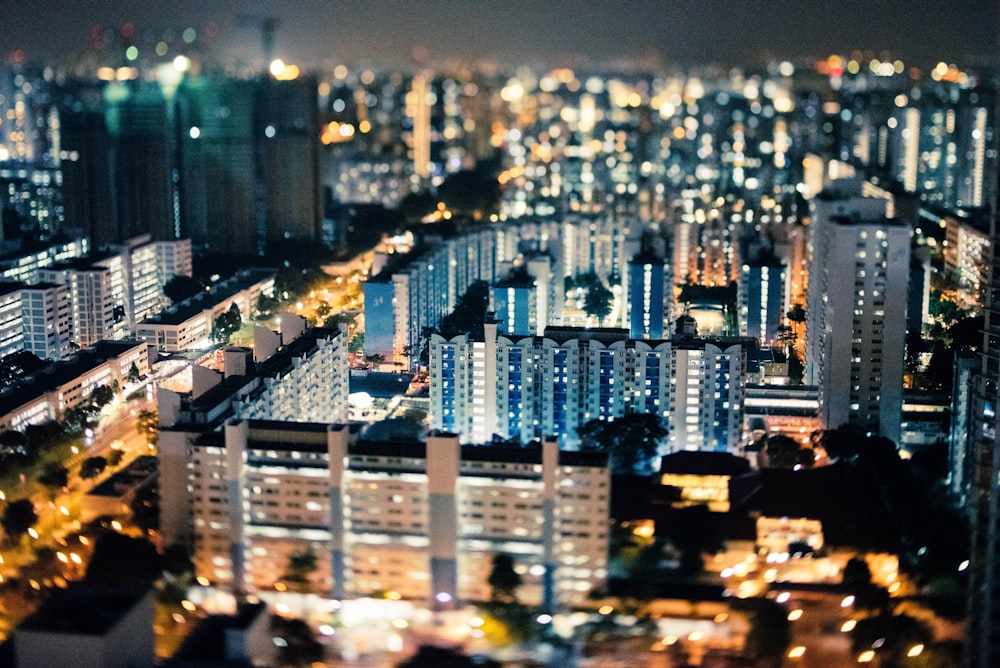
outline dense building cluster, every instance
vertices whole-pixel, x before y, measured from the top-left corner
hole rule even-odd
[[[949,502],[971,522],[969,665],[996,663],[1000,449],[995,448],[1000,358],[1000,269],[995,251],[1000,168],[997,82],[988,74],[941,62],[926,72],[897,60],[855,53],[809,62],[776,61],[754,68],[425,66],[399,70],[341,65],[308,73],[276,60],[268,73],[219,68],[164,43],[155,60],[69,69],[15,62],[0,67],[0,360],[32,352],[44,367],[0,391],[0,430],[19,431],[64,418],[100,386],[147,397],[159,407],[159,547],[189,550],[198,584],[243,596],[304,591],[339,601],[372,596],[418,601],[438,611],[490,598],[493,555],[514,557],[521,600],[555,612],[607,591],[612,526],[630,518],[612,508],[612,474],[652,476],[677,494],[659,506],[728,513],[732,502],[755,516],[759,556],[823,550],[823,522],[804,511],[789,520],[765,490],[792,484],[770,469],[828,468],[814,479],[853,480],[843,466],[866,455],[836,450],[824,436],[843,427],[873,450],[888,438],[896,460],[942,452]],[[364,309],[318,315],[314,285],[297,290],[310,252],[360,266]],[[404,378],[403,409],[381,433],[353,390],[379,371]],[[594,434],[639,415],[654,416],[664,435],[628,465]],[[196,289],[174,299],[167,288],[188,281]],[[790,455],[767,450],[770,442],[792,442]],[[416,433],[391,431],[409,420]]]

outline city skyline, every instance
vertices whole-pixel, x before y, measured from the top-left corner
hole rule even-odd
[[[152,50],[158,41],[172,36],[179,42],[185,28],[194,28],[193,48],[210,60],[259,64],[262,56],[260,20],[274,17],[274,55],[312,68],[345,62],[368,61],[399,64],[475,58],[521,65],[541,60],[570,65],[638,58],[680,67],[715,62],[727,65],[755,65],[782,58],[798,59],[867,51],[876,56],[889,54],[927,69],[940,60],[985,65],[1000,51],[1000,6],[987,0],[974,0],[953,8],[935,0],[868,2],[853,0],[839,3],[767,1],[761,2],[633,2],[628,4],[548,1],[492,4],[446,0],[419,3],[301,2],[266,4],[236,0],[133,3],[117,0],[97,4],[5,0],[0,6],[0,24],[13,28],[0,34],[0,53],[7,59],[47,60],[79,56],[100,43],[103,29],[105,50],[130,43]],[[121,39],[122,27],[131,24],[132,38]]]

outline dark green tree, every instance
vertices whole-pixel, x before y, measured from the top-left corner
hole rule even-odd
[[[745,650],[748,656],[757,662],[779,661],[783,658],[791,642],[791,634],[790,623],[787,618],[787,613],[780,605],[769,599],[757,599],[754,604],[755,608],[751,615],[751,625],[745,640]]]
[[[802,304],[795,303],[786,314],[787,319],[792,322],[799,323],[804,323],[806,319],[806,312]]]
[[[407,659],[397,665],[397,668],[473,668],[479,666],[484,666],[488,668],[495,666],[499,668],[500,664],[488,659],[487,663],[475,662],[469,657],[463,654],[457,649],[440,647],[432,645],[423,645],[418,648],[417,652]]]
[[[601,324],[612,310],[614,296],[597,274],[591,272],[577,277],[576,286],[586,289],[587,293],[584,299],[583,309],[590,317],[596,317]]]
[[[205,286],[198,281],[188,276],[176,275],[165,284],[163,288],[164,295],[174,304],[199,294],[205,290]]]
[[[107,465],[107,459],[102,456],[94,456],[86,459],[81,463],[79,476],[80,475],[81,479],[88,480],[95,478],[101,474],[105,469]]]
[[[126,379],[129,383],[134,384],[141,382],[144,379],[138,368],[136,364],[133,362],[130,368]]]
[[[880,666],[903,666],[908,665],[906,656],[910,648],[918,644],[929,645],[933,639],[933,634],[926,623],[911,616],[883,614],[859,619],[851,635],[853,652],[857,654],[871,648],[878,643],[880,647],[876,650]]]
[[[111,387],[104,385],[100,385],[93,388],[89,395],[88,400],[98,410],[111,403],[114,398],[114,391]]]
[[[229,310],[224,312],[217,317],[213,325],[211,336],[212,339],[220,343],[228,343],[230,339],[242,326],[242,317],[238,307],[234,302]]]
[[[145,533],[159,528],[159,494],[158,485],[154,483],[140,486],[136,491],[130,503],[130,508],[132,515],[132,522]]]
[[[274,643],[278,646],[278,666],[309,666],[322,660],[324,655],[324,647],[317,639],[310,626],[305,622],[299,619],[291,619],[279,616],[272,617],[271,634],[275,639],[282,641]]]
[[[582,448],[599,450],[608,452],[612,472],[618,474],[632,474],[638,472],[648,472],[658,452],[659,444],[668,434],[661,418],[655,414],[631,413],[611,422],[591,420],[578,429]]]
[[[23,379],[28,375],[44,367],[47,363],[29,351],[21,350],[5,356],[0,361],[0,389]]]
[[[136,423],[136,430],[138,434],[146,436],[150,440],[155,439],[159,426],[158,411],[146,409],[139,412]]]
[[[439,329],[440,335],[447,339],[464,334],[481,334],[489,304],[489,285],[484,281],[475,281],[468,289],[464,295],[460,297],[452,313],[442,319]]]
[[[68,485],[68,469],[63,465],[56,462],[52,462],[45,466],[45,467],[37,479],[39,483],[48,489],[50,498],[53,500],[60,490],[64,488]]]
[[[665,518],[663,535],[680,553],[680,567],[682,572],[691,575],[700,574],[704,568],[703,554],[715,554],[724,549],[723,533],[717,516],[704,505],[696,505],[674,510]]]
[[[264,321],[277,315],[281,307],[280,301],[265,294],[261,294],[258,298],[255,308],[255,318],[259,321]]]
[[[348,345],[349,352],[356,353],[364,351],[365,336],[363,332],[358,332],[350,341]]]
[[[310,579],[318,567],[318,558],[311,545],[304,550],[291,554],[282,579],[293,591],[307,592],[310,587]]]
[[[31,499],[21,499],[7,503],[0,518],[0,525],[4,529],[7,540],[11,543],[15,542],[28,532],[38,521],[38,516]]]
[[[491,571],[487,581],[491,588],[491,602],[510,604],[518,603],[517,590],[522,583],[522,576],[516,572],[512,555],[504,553],[495,553],[492,558]]]
[[[124,455],[124,451],[119,448],[113,448],[109,450],[107,458],[107,465],[113,468],[118,467],[122,462]]]
[[[812,448],[803,448],[796,440],[784,435],[775,435],[767,438],[765,446],[765,450],[768,466],[774,468],[781,468],[792,469],[796,467],[812,467],[814,463],[814,453]]]

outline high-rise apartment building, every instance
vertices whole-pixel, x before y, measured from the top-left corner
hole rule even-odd
[[[552,609],[580,602],[606,581],[610,476],[604,454],[561,452],[553,440],[527,447],[461,446],[456,435],[432,434],[426,442],[361,440],[345,425],[230,419],[221,432],[202,433],[186,445],[186,479],[169,494],[188,493],[196,575],[238,591],[256,593],[281,590],[291,556],[309,551],[316,555],[318,568],[306,586],[337,599],[391,592],[441,609],[460,601],[488,599],[489,560],[497,553],[511,554],[525,581],[519,588],[520,600]]]
[[[756,258],[743,264],[738,285],[737,302],[740,335],[753,337],[764,345],[773,345],[778,339],[778,328],[784,323],[787,290],[786,271],[784,264],[774,256],[765,258]]]
[[[628,316],[630,323],[630,338],[642,340],[655,340],[663,338],[664,330],[670,328],[668,323],[673,302],[673,281],[672,272],[662,253],[649,248],[632,257],[628,265]]]
[[[964,469],[972,473],[968,484],[967,507],[971,531],[965,663],[968,668],[987,668],[1000,663],[1000,477],[1000,448],[997,443],[1000,402],[1000,254],[994,253],[991,262],[982,363],[978,376],[974,379],[968,453],[972,461]],[[998,214],[1000,210],[1000,183],[997,183],[988,200],[993,202],[991,236],[994,246],[1000,237]]]
[[[43,359],[58,360],[69,353],[72,336],[69,295],[67,286],[53,283],[36,283],[21,287],[21,308],[24,336],[24,349]]]
[[[460,336],[450,340],[434,335],[430,341],[431,427],[458,434],[463,443],[485,442],[496,436],[525,443],[551,436],[570,446],[578,444],[577,430],[591,420],[613,421],[629,413],[652,413],[665,418],[669,433],[666,450],[738,450],[742,428],[747,340],[723,342],[688,336],[646,341],[629,339],[627,330],[549,327],[543,337],[497,337],[496,323],[487,323],[483,337]]]
[[[900,431],[910,259],[911,227],[903,221],[886,217],[886,200],[862,196],[856,180],[837,181],[812,201],[811,269],[809,279],[806,331],[806,382],[820,387],[820,417],[829,429],[848,423],[898,442]]]

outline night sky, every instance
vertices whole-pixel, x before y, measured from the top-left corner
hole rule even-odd
[[[417,2],[361,0],[286,0],[267,2],[251,0],[0,0],[0,55],[7,56],[20,47],[30,60],[81,54],[89,48],[95,25],[119,29],[127,20],[136,24],[138,45],[151,47],[169,31],[179,34],[187,25],[197,28],[201,52],[213,61],[240,58],[251,63],[261,59],[260,33],[235,21],[239,15],[272,15],[281,21],[275,34],[275,56],[307,66],[347,63],[407,64],[417,48],[422,46],[432,62],[454,57],[478,57],[509,63],[576,64],[658,53],[664,62],[685,65],[716,61],[728,64],[758,64],[770,58],[801,58],[865,50],[880,58],[884,51],[915,65],[927,66],[943,60],[960,64],[985,64],[1000,57],[1000,0],[682,0],[605,2],[594,0],[424,0]]]

